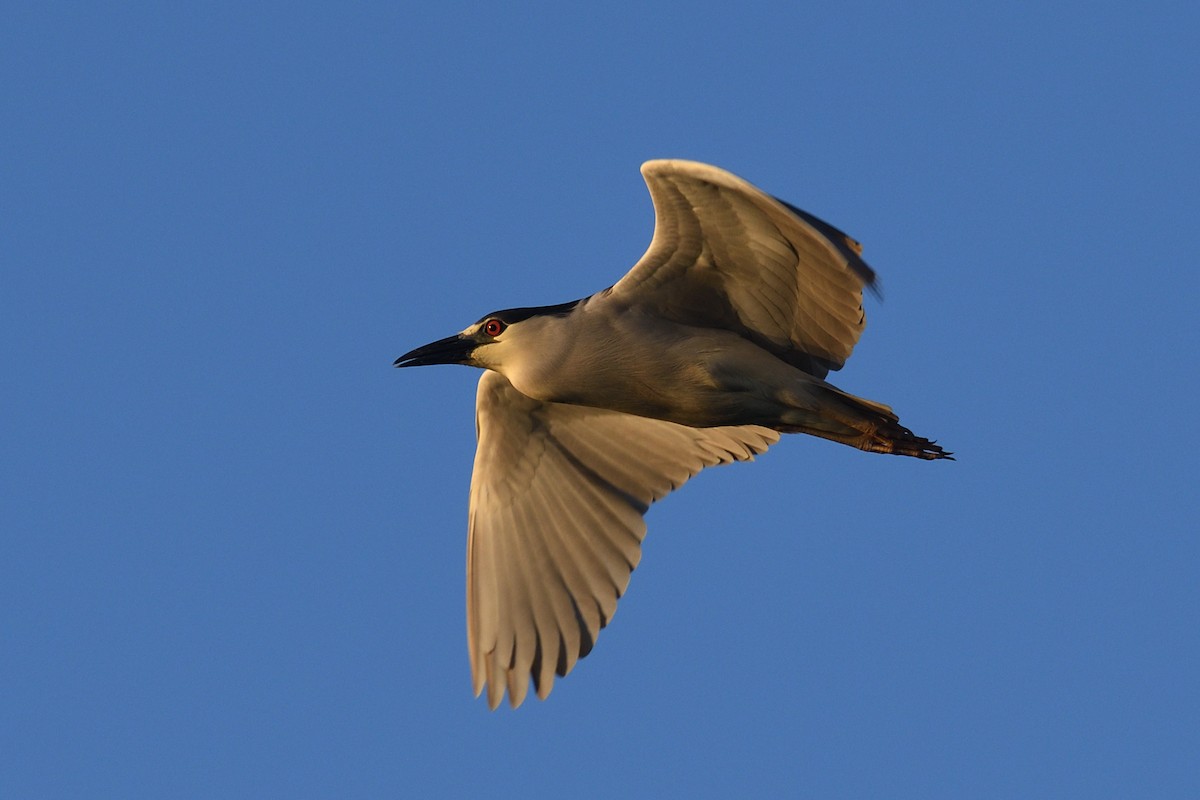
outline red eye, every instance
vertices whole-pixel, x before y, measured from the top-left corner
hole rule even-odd
[[[495,337],[499,335],[505,330],[506,326],[501,320],[494,318],[485,321],[482,329],[485,334],[491,337]]]

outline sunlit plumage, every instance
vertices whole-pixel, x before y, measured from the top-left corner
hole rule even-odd
[[[459,363],[484,368],[477,395],[477,446],[470,496],[467,584],[468,645],[476,695],[486,687],[489,705],[495,709],[506,692],[514,708],[524,700],[531,679],[540,698],[588,652],[611,617],[639,559],[646,508],[707,466],[751,459],[789,432],[807,433],[866,450],[932,459],[951,457],[940,446],[905,429],[888,407],[847,394],[823,380],[847,360],[865,325],[861,291],[876,280],[856,242],[837,229],[718,168],[689,161],[658,160],[641,167],[653,200],[657,222],[649,249],[628,274],[610,288],[577,302],[493,312],[457,334],[406,353],[395,366]]]

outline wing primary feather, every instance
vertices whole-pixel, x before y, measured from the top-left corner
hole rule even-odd
[[[617,499],[623,502],[642,515],[648,510],[648,504],[640,498],[617,486],[591,466],[586,463],[562,444],[559,440],[555,439],[553,443],[556,449],[574,470],[587,479],[590,484],[613,495]]]
[[[601,493],[597,485],[586,480],[583,474],[570,473],[573,479],[561,481],[564,490],[560,499],[565,514],[580,521],[579,528],[586,533],[581,539],[588,547],[598,562],[604,566],[617,597],[621,594],[628,580],[628,573],[637,563],[636,556],[630,564],[630,558],[609,534],[613,530],[630,524],[618,516],[608,498]],[[621,568],[617,568],[613,561],[620,561]],[[639,525],[641,517],[637,515]]]
[[[553,596],[552,604],[559,634],[559,648],[555,661],[559,664],[566,660],[568,671],[574,664],[579,652],[581,635],[591,637],[587,621],[581,618],[574,598],[576,593],[595,591],[593,585],[603,589],[605,581],[597,576],[598,581],[588,577],[586,570],[579,563],[580,557],[573,542],[582,535],[578,530],[565,531],[560,524],[547,524],[542,530],[544,551],[554,579],[547,582],[546,591]],[[557,509],[558,504],[539,487],[532,498],[542,509]],[[593,625],[598,631],[599,622],[598,618]]]
[[[819,232],[827,240],[845,257],[850,267],[860,278],[865,286],[875,291],[876,273],[861,258],[862,245],[840,229],[780,198],[772,197],[779,203]]]
[[[493,651],[487,657],[487,701],[490,709],[495,710],[500,704],[504,695],[505,683],[501,678],[508,669],[500,664],[500,658],[497,652]]]
[[[579,636],[577,616],[571,599],[573,592],[572,585],[586,591],[589,582],[575,562],[575,558],[557,523],[546,523],[538,531],[540,538],[536,547],[542,568],[545,572],[542,583],[542,594],[548,605],[554,620],[555,635],[553,639],[555,652],[553,658],[545,659],[551,668],[561,660],[563,650],[578,649]],[[531,501],[540,508],[552,507],[552,502],[545,496],[544,487],[537,485],[531,488]],[[539,637],[543,633],[539,626]]]
[[[581,595],[598,598],[618,595],[610,571],[606,565],[604,557],[590,545],[590,532],[576,521],[573,528],[562,531],[562,541],[569,549],[582,579],[579,586],[571,588],[568,593],[572,603],[574,617],[584,623],[580,631],[581,638],[585,634],[594,639],[600,627],[600,615],[590,617],[580,612],[579,599]],[[562,505],[558,503],[557,509],[563,509]],[[559,513],[569,513],[564,510]]]
[[[477,607],[479,590],[477,586],[479,579],[478,570],[473,566],[479,557],[474,516],[475,512],[472,508],[469,520],[466,579],[467,589],[467,606],[466,611],[468,634],[468,647],[474,697],[478,697],[483,689],[486,673],[480,641],[480,622]]]
[[[563,647],[559,632],[577,621],[568,601],[570,594],[563,572],[564,564],[554,555],[561,552],[561,541],[557,547],[547,537],[558,537],[558,525],[553,522],[529,520],[521,535],[513,538],[521,539],[520,552],[514,555],[523,563],[523,586],[529,612],[533,617],[536,644],[534,658],[529,667],[539,696],[543,696],[543,684],[547,693],[552,685],[552,674],[547,681],[545,673],[552,672],[558,660],[557,652]],[[540,487],[530,492],[535,507],[542,507],[536,501],[545,499]],[[544,649],[551,644],[556,652],[552,658],[546,658]],[[520,670],[525,664],[519,663],[515,667]]]
[[[563,570],[560,575],[565,593],[571,605],[571,620],[564,625],[567,631],[574,631],[575,636],[566,632],[565,664],[560,674],[566,675],[578,660],[590,652],[604,620],[601,605],[614,605],[620,593],[609,564],[613,559],[594,547],[592,540],[595,523],[589,526],[584,516],[576,512],[576,505],[568,505],[564,496],[565,488],[561,491],[545,493],[545,511],[548,517],[563,522],[562,526],[549,526],[546,530],[554,536],[564,557],[562,561]]]
[[[590,505],[597,499],[584,493],[575,476],[560,476],[562,490],[553,494],[555,504],[554,519],[570,520],[574,535],[568,530],[563,531],[562,541],[570,545],[581,568],[592,565],[588,582],[592,594],[599,597],[614,592],[618,597],[624,576],[614,572],[610,565],[615,558],[624,562],[624,558],[616,548],[596,547],[607,540],[602,534],[606,521],[596,516],[597,510]]]
[[[497,544],[495,533],[479,525],[472,525],[468,551],[472,559],[468,566],[468,594],[469,616],[473,623],[473,630],[469,630],[469,639],[473,639],[473,646],[476,656],[476,663],[487,668],[476,670],[474,678],[477,689],[481,690],[484,682],[491,684],[491,660],[499,646],[500,607],[498,578],[501,567],[496,554]]]
[[[586,657],[594,647],[596,634],[604,626],[603,619],[603,614],[598,614],[594,633],[591,625],[586,619],[577,599],[572,594],[571,601],[576,619],[579,624],[580,640],[577,658]],[[571,670],[572,664],[568,662],[560,663],[559,675],[564,676]]]
[[[508,681],[510,704],[516,709],[525,698],[540,644],[540,632],[552,627],[546,617],[546,611],[537,594],[543,583],[540,568],[543,564],[539,547],[530,539],[538,534],[529,520],[524,515],[514,518],[510,539],[512,547],[506,559],[510,566],[508,573],[510,578],[506,586],[508,615],[514,646]]]

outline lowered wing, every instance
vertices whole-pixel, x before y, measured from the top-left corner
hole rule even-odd
[[[521,394],[499,373],[486,371],[479,384],[477,400],[477,449],[470,496],[467,584],[468,639],[475,694],[487,687],[489,706],[498,706],[507,688],[510,704],[516,708],[526,697],[530,676],[541,699],[550,693],[555,675],[564,676],[590,651],[601,629],[609,622],[640,558],[640,545],[646,531],[643,515],[650,504],[676,489],[704,467],[750,459],[778,440],[778,432],[757,426],[696,428],[594,408],[537,401]]]

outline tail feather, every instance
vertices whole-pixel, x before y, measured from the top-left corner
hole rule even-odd
[[[797,409],[785,415],[783,423],[776,428],[782,432],[801,432],[838,442],[867,451],[908,456],[929,460],[940,459],[954,460],[953,455],[934,441],[916,435],[909,429],[899,424],[898,417],[889,407],[853,396],[829,386],[829,392],[822,397],[825,401],[819,410]]]

